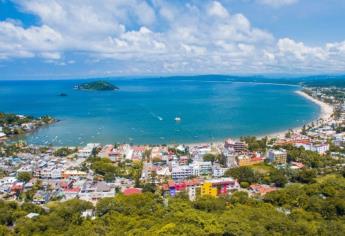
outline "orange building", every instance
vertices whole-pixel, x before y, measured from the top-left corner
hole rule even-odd
[[[66,179],[70,177],[86,177],[87,175],[87,173],[82,171],[74,170],[65,170],[67,171],[63,171],[62,175],[64,179]]]
[[[251,157],[247,155],[241,155],[237,157],[237,161],[239,166],[248,166],[258,164],[263,162],[264,160],[263,158],[254,156],[255,157]]]

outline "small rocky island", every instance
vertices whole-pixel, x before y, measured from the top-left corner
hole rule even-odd
[[[116,86],[106,81],[95,81],[93,82],[83,83],[75,86],[75,89],[82,90],[103,91],[112,91],[120,89]]]

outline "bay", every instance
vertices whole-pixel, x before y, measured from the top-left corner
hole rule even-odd
[[[317,118],[321,109],[315,104],[294,93],[301,88],[296,86],[247,82],[235,82],[209,76],[205,76],[201,78],[195,77],[157,78],[111,78],[106,79],[121,89],[117,91],[80,91],[74,89],[74,85],[82,82],[98,80],[53,80],[31,81],[0,81],[0,111],[37,116],[50,115],[61,121],[24,137],[29,143],[38,144],[69,145],[82,145],[89,142],[114,143],[154,144],[177,143],[193,143],[219,141],[229,137],[235,138],[248,135],[263,135],[281,131],[300,126]],[[175,121],[175,117],[181,117],[180,123]],[[58,96],[65,92],[68,96]]]

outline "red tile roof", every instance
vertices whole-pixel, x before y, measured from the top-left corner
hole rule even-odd
[[[76,188],[66,189],[65,188],[64,192],[69,193],[75,193],[80,192],[80,187],[74,187]]]
[[[249,188],[256,192],[260,194],[261,195],[265,195],[265,194],[270,192],[278,190],[276,188],[265,185],[256,184],[252,184]]]
[[[142,192],[142,190],[138,188],[128,188],[124,190],[123,193],[125,196],[128,196],[136,194],[141,194]]]
[[[144,152],[146,148],[145,146],[133,146],[132,148],[134,152]]]

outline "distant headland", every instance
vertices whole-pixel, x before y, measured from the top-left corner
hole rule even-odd
[[[75,86],[75,89],[81,90],[85,90],[102,91],[112,91],[120,89],[116,86],[106,81],[99,80],[101,81],[97,81],[85,83],[79,84]]]

